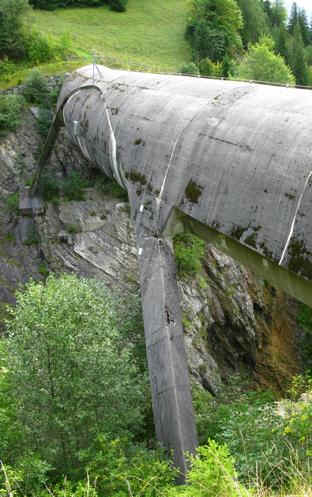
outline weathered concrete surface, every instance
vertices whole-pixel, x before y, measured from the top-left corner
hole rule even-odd
[[[157,438],[169,449],[174,449],[174,463],[181,470],[180,482],[188,469],[185,453],[194,453],[197,443],[186,355],[184,347],[184,339],[178,289],[176,279],[174,258],[172,248],[166,239],[147,236],[142,236],[140,240],[139,259],[142,301],[147,356],[151,382],[154,417]]]
[[[308,218],[311,207],[311,149],[312,100],[310,91],[237,82],[208,80],[177,76],[165,76],[110,70],[101,66],[96,81],[92,81],[92,67],[88,66],[75,72],[63,87],[60,102],[76,87],[95,84],[101,91],[89,88],[73,94],[65,106],[63,114],[67,129],[84,154],[107,173],[112,175],[128,189],[134,219],[141,204],[152,203],[153,218],[149,220],[159,232],[164,228],[174,208],[191,218],[238,242],[245,247],[267,257],[275,263],[268,272],[274,282],[293,295],[311,305],[312,301],[310,288],[283,272],[281,266],[290,270],[297,276],[310,280],[312,276],[312,234]],[[252,267],[262,273],[262,258]]]
[[[312,176],[310,133],[312,121],[311,92],[243,83],[192,79],[185,77],[163,76],[112,71],[103,67],[97,69],[98,79],[94,80],[94,67],[90,66],[77,71],[65,82],[59,100],[55,122],[50,131],[41,164],[46,160],[61,120],[85,157],[114,179],[128,191],[132,216],[135,222],[141,273],[141,287],[156,431],[161,442],[174,450],[176,463],[184,475],[186,467],[184,451],[194,451],[196,439],[185,357],[173,258],[170,254],[168,236],[187,223],[210,236],[226,235],[234,240],[233,251],[225,244],[225,252],[235,255],[238,251],[244,257],[242,246],[253,250],[257,258],[253,266],[261,273],[264,256],[272,261],[269,272],[270,278],[292,294],[311,304],[310,281],[308,287],[304,280],[312,280],[312,233],[305,216],[311,212],[310,180]],[[172,335],[179,345],[168,340],[173,328],[177,334]],[[297,275],[290,278],[281,266]],[[182,380],[181,390],[176,382],[179,376]]]

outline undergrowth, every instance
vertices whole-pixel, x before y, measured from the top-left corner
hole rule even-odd
[[[183,276],[196,274],[201,270],[202,266],[202,262],[204,257],[205,245],[204,241],[197,236],[191,233],[183,232],[184,233],[177,234],[174,238],[174,249],[175,257],[178,273]]]

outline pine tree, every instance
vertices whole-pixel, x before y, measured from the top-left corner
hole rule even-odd
[[[301,30],[302,38],[305,46],[306,46],[311,43],[311,35],[308,21],[307,16],[305,9],[300,9],[298,15],[298,20]]]
[[[298,85],[307,85],[309,80],[308,75],[308,69],[305,58],[305,51],[299,22],[298,20],[294,28],[293,36],[291,39],[289,46],[289,60],[290,66],[295,77]]]
[[[288,29],[289,33],[293,34],[294,32],[295,27],[298,21],[298,10],[299,10],[296,2],[295,1],[292,5],[288,23]]]
[[[287,18],[287,12],[284,5],[284,0],[274,0],[273,2],[272,0],[271,15],[271,20],[272,26],[284,26]]]

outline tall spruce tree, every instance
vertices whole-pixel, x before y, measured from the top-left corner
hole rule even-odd
[[[302,38],[305,46],[306,46],[311,43],[311,34],[307,16],[305,9],[300,9],[298,15],[298,20],[301,30]]]
[[[272,26],[284,26],[286,22],[287,18],[287,13],[286,9],[284,5],[284,0],[274,0],[272,1],[271,12],[271,22]]]
[[[293,2],[288,22],[288,29],[289,33],[293,34],[294,32],[295,27],[298,21],[298,18],[299,10],[296,2]]]
[[[293,30],[293,36],[290,41],[289,46],[289,63],[293,73],[295,75],[296,81],[298,85],[307,85],[309,82],[308,72],[308,68],[306,63],[304,43],[303,42],[300,24],[298,20]]]

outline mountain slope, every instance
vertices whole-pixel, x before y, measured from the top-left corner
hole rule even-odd
[[[56,36],[69,35],[74,51],[83,63],[83,58],[87,63],[95,52],[103,64],[132,69],[148,70],[160,72],[174,72],[180,69],[184,62],[190,60],[191,56],[189,47],[184,38],[184,34],[189,5],[189,0],[154,0],[150,2],[143,0],[130,0],[127,11],[123,13],[112,12],[105,6],[98,8],[85,8],[61,9],[52,12],[35,10],[29,15],[29,23],[44,34],[50,34]]]

